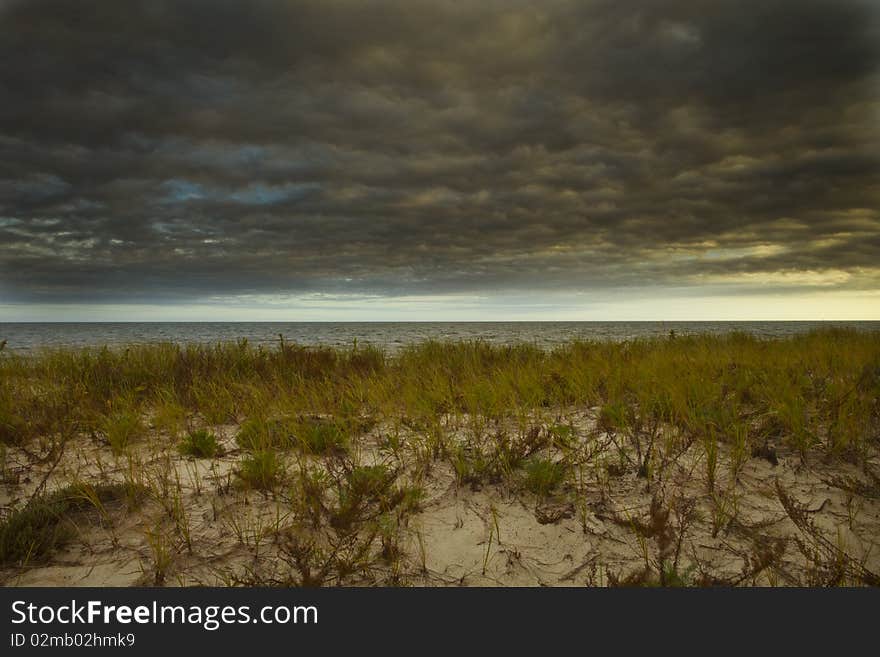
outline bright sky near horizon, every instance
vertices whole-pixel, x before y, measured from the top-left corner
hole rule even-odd
[[[880,292],[761,296],[679,296],[668,292],[652,298],[645,293],[627,298],[597,300],[585,295],[567,299],[557,296],[542,301],[529,295],[518,297],[477,296],[469,297],[333,298],[284,298],[254,301],[239,299],[198,304],[123,304],[26,304],[0,305],[0,321],[18,322],[219,321],[586,321],[711,321],[880,320]]]
[[[544,0],[259,0],[97,1],[0,0],[0,321],[72,321],[669,320],[880,319],[880,4],[875,0]]]

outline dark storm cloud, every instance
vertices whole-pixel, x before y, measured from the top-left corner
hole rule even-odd
[[[472,291],[610,288],[623,285],[749,284],[877,288],[880,257],[880,6],[872,0],[557,1],[273,1],[81,2],[5,0],[0,12],[0,300],[182,300],[224,295],[311,291],[386,294]]]

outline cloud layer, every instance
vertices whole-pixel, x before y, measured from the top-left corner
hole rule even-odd
[[[0,301],[33,303],[138,301],[180,303],[222,297],[287,294],[438,295],[603,291],[646,286],[748,291],[880,290],[880,4],[872,0],[670,0],[665,2],[525,0],[104,1],[6,0],[0,12]]]

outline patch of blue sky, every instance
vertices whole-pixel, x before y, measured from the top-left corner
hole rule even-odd
[[[167,203],[180,203],[195,200],[200,200],[206,198],[206,193],[202,185],[185,180],[177,179],[173,179],[163,182],[162,186],[166,191],[166,195],[162,200]]]
[[[273,186],[260,183],[250,185],[244,188],[232,190],[217,188],[209,188],[191,181],[179,179],[173,179],[164,182],[162,186],[166,193],[161,202],[166,204],[187,203],[193,201],[230,201],[246,205],[272,205],[283,202],[300,199],[320,189],[320,185],[316,183],[291,183]]]
[[[253,184],[242,190],[237,191],[229,195],[229,199],[243,204],[254,205],[270,205],[282,202],[301,199],[311,193],[320,189],[320,185],[316,183],[305,183],[303,184],[287,184],[279,186],[269,186],[261,184]]]

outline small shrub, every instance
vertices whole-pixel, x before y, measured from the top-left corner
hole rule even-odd
[[[10,411],[0,407],[0,443],[10,445],[17,445],[22,443],[25,432],[26,423],[19,417]]]
[[[58,546],[67,542],[73,536],[73,528],[67,523],[62,522],[63,516],[70,506],[65,490],[56,494],[43,496],[31,500],[27,505],[11,514],[0,527],[0,563],[6,565],[14,563],[23,563],[40,560]]]
[[[20,564],[43,561],[51,552],[67,543],[76,534],[73,514],[99,510],[101,516],[106,517],[105,504],[116,501],[123,501],[131,508],[145,496],[145,489],[127,484],[112,484],[93,486],[82,484],[74,484],[59,490],[33,498],[23,507],[11,513],[0,525],[0,565]]]
[[[332,526],[339,530],[347,530],[357,523],[391,509],[398,505],[404,500],[405,492],[397,489],[394,485],[396,474],[381,464],[372,466],[359,466],[346,473],[338,487],[338,506],[331,515],[330,521]]]

